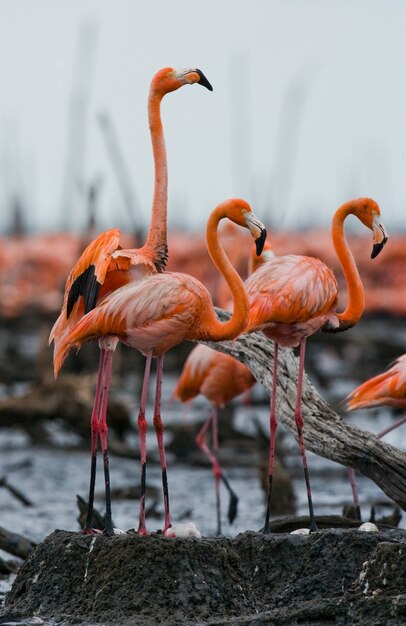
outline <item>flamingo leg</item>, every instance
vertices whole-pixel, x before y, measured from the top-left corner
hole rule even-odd
[[[161,416],[161,399],[164,355],[158,356],[157,370],[156,387],[155,408],[153,421],[157,439],[160,458],[162,478],[164,502],[165,520],[163,532],[164,533],[172,526],[171,521],[169,505],[169,496],[167,476],[167,470],[165,450],[163,438],[163,424]]]
[[[362,521],[360,504],[358,491],[356,479],[355,470],[351,467],[347,467],[348,475],[351,487],[354,505],[355,509],[356,519]]]
[[[229,493],[230,499],[228,513],[228,519],[230,524],[233,522],[237,514],[238,502],[238,497],[231,487],[229,482],[222,470],[218,460],[218,419],[217,407],[213,405],[209,418],[205,421],[196,438],[196,442],[199,447],[211,462],[214,476],[216,483],[217,527],[217,534],[221,535],[221,523],[220,498],[219,481],[221,479]],[[214,451],[211,451],[206,442],[205,437],[210,424],[212,424],[212,429],[213,445]],[[213,427],[213,421],[217,422]]]
[[[218,409],[215,405],[212,408],[212,417],[211,421],[212,429],[212,437],[213,453],[218,463],[219,440],[218,439]],[[217,515],[217,534],[221,536],[221,511],[220,488],[220,481],[221,471],[219,475],[216,471],[215,476],[216,507]]]
[[[406,422],[406,415],[396,421],[391,425],[387,427],[378,433],[376,434],[377,438],[381,438],[404,423]]]
[[[273,468],[275,453],[276,429],[277,431],[276,406],[277,378],[278,356],[278,343],[274,341],[274,358],[271,401],[270,406],[270,451],[269,456],[268,487],[265,522],[263,532],[267,535],[270,531],[270,520],[271,500],[273,477]]]
[[[357,485],[356,480],[355,472],[353,468],[348,467],[347,469],[352,491],[354,504],[357,518],[361,522],[361,515],[359,498]],[[400,418],[391,425],[376,434],[376,438],[381,438],[393,430],[400,426],[406,422],[406,415]]]
[[[305,447],[303,437],[303,420],[301,407],[302,391],[303,386],[304,364],[306,339],[302,338],[300,342],[300,346],[299,369],[297,387],[297,394],[295,412],[295,421],[297,429],[301,453],[305,479],[310,517],[310,532],[314,532],[318,530],[315,520],[312,501],[310,483],[306,457]]]
[[[149,534],[146,528],[145,519],[146,469],[146,438],[147,424],[145,415],[149,381],[150,375],[152,356],[152,351],[147,356],[145,366],[140,406],[137,421],[138,428],[139,432],[141,468],[140,507],[138,534],[144,536]]]
[[[89,491],[87,515],[84,531],[85,534],[92,534],[94,533],[92,522],[94,503],[94,498],[96,474],[98,440],[99,426],[99,416],[104,376],[106,353],[105,349],[100,349],[100,355],[97,382],[91,419],[91,467]]]
[[[110,480],[109,471],[108,446],[108,429],[106,415],[107,417],[107,409],[112,369],[113,350],[106,350],[104,378],[102,388],[102,392],[100,408],[99,429],[99,434],[103,456],[105,487],[105,493],[106,509],[104,534],[109,535],[114,535],[114,530],[112,521]]]

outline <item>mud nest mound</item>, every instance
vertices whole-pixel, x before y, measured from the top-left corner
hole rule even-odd
[[[329,529],[307,536],[283,534],[263,535],[249,531],[234,538],[168,539],[158,534],[143,538],[131,533],[107,537],[92,537],[64,531],[54,531],[35,551],[22,567],[7,598],[1,621],[37,616],[66,624],[91,624],[144,626],[154,624],[187,625],[261,625],[277,624],[394,625],[406,622],[406,532],[397,529],[366,533],[355,530]]]

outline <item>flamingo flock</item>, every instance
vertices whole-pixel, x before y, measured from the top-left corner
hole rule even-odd
[[[150,227],[145,244],[140,249],[122,248],[118,228],[103,232],[86,247],[67,277],[61,312],[51,331],[50,340],[54,345],[54,372],[56,377],[70,350],[95,339],[99,342],[100,354],[97,383],[91,419],[91,457],[88,512],[84,533],[93,534],[92,520],[98,448],[100,443],[104,469],[106,512],[104,534],[113,535],[109,467],[107,410],[113,354],[120,341],[145,355],[145,368],[137,421],[141,462],[140,474],[141,494],[137,534],[148,536],[145,509],[145,497],[147,478],[147,429],[146,406],[152,359],[157,358],[157,372],[153,421],[160,455],[164,509],[163,535],[174,536],[169,500],[168,474],[161,413],[164,353],[185,340],[218,342],[258,330],[274,342],[273,382],[270,403],[270,435],[268,491],[264,532],[269,533],[278,402],[278,346],[300,348],[294,416],[302,459],[310,517],[310,532],[317,532],[305,447],[306,429],[301,409],[306,339],[319,330],[336,333],[344,331],[359,323],[365,307],[364,290],[356,264],[344,234],[344,222],[351,214],[373,233],[372,259],[378,255],[387,241],[387,234],[381,218],[378,204],[370,198],[358,198],[344,203],[334,214],[332,222],[332,243],[345,277],[348,300],[343,312],[337,312],[338,286],[333,271],[317,257],[294,255],[275,256],[272,247],[265,242],[266,229],[245,200],[235,197],[221,202],[208,214],[206,233],[207,249],[227,292],[222,305],[232,309],[231,317],[224,323],[217,318],[210,292],[201,281],[187,273],[166,271],[168,257],[167,218],[168,181],[167,158],[161,115],[161,104],[165,95],[186,85],[199,84],[212,92],[212,86],[202,72],[195,68],[177,70],[166,67],[152,78],[148,102],[148,115],[155,170],[155,178]],[[236,497],[221,469],[218,456],[217,410],[239,394],[251,388],[256,381],[246,366],[203,345],[197,345],[188,357],[174,395],[184,402],[201,393],[212,403],[212,412],[197,437],[198,444],[209,457],[215,478],[217,521],[217,532],[221,534],[220,481],[224,482],[236,504]],[[250,260],[250,275],[244,283],[234,266],[237,261],[236,251],[231,249],[227,255],[218,231],[223,220],[235,230],[245,229],[255,242],[255,251]],[[213,450],[206,444],[205,436],[211,426]],[[350,404],[359,396],[354,392]]]

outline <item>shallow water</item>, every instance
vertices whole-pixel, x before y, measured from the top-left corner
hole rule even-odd
[[[19,432],[2,429],[1,434],[0,476],[7,475],[10,482],[33,500],[34,506],[26,508],[5,489],[0,489],[1,525],[38,541],[57,528],[73,530],[78,528],[76,518],[78,514],[75,496],[79,494],[86,498],[88,489],[90,455],[86,451],[61,448],[30,448],[26,437]],[[168,473],[171,508],[174,521],[192,520],[204,535],[215,534],[214,483],[210,468],[178,464],[172,455],[168,453]],[[258,530],[263,522],[263,496],[256,466],[239,466],[239,458],[225,471],[240,499],[238,517],[231,526],[224,518],[223,534],[231,536],[247,530]],[[352,499],[345,468],[308,451],[308,461],[315,509],[318,514],[340,514],[343,505]],[[298,446],[292,435],[286,431],[283,441],[285,462],[293,477],[298,515],[307,514],[307,501]],[[137,485],[139,481],[139,461],[112,455],[110,462],[111,488]],[[262,424],[266,433],[269,412],[265,405],[252,407],[236,406],[233,419],[235,429],[255,433],[254,418]],[[186,410],[175,402],[163,410],[165,423],[201,420],[209,411],[208,403],[200,400],[194,409]],[[123,529],[133,528],[138,522],[138,501],[116,499],[113,503],[113,515],[116,526]],[[388,411],[380,408],[371,417],[371,412],[359,412],[351,415],[351,423],[376,433],[393,419]],[[371,504],[380,500],[390,502],[379,488],[360,473],[357,477],[364,517],[368,517]],[[162,516],[148,520],[151,531],[159,528],[163,523],[160,469],[157,464],[149,463],[147,471],[147,484],[158,490],[157,507]],[[406,425],[397,431],[388,434],[384,440],[406,450]],[[104,487],[101,462],[100,458],[96,490],[102,496]],[[148,438],[148,450],[155,449],[155,437],[151,428]],[[66,444],[66,436],[55,430],[55,439]],[[227,504],[227,493],[223,493],[223,509]],[[175,379],[169,379],[166,384],[171,389]],[[103,511],[103,497],[96,504]],[[134,435],[134,448],[138,446]]]
[[[28,438],[20,431],[0,429],[0,476],[7,476],[10,483],[19,489],[33,501],[33,507],[25,507],[5,489],[0,489],[0,525],[39,542],[56,528],[78,530],[76,493],[87,499],[90,459],[90,454],[86,451],[65,448],[76,444],[77,438],[66,434],[53,423],[52,434],[59,447],[52,448],[31,448]],[[216,529],[214,483],[210,467],[199,467],[181,464],[168,454],[168,477],[173,521],[193,521],[203,535],[213,535]],[[237,518],[231,526],[226,519],[227,495],[223,490],[223,534],[233,536],[246,530],[259,530],[263,524],[264,508],[264,495],[260,486],[257,465],[238,464],[242,458],[239,454],[226,469],[227,476],[240,499]],[[343,505],[352,501],[346,468],[308,452],[308,460],[314,505],[316,514],[341,514]],[[319,364],[330,381],[325,388],[317,387],[324,397],[331,402],[344,397],[355,385],[353,377],[343,367],[343,362],[328,347],[318,352]],[[285,462],[293,477],[298,516],[308,512],[301,460],[297,443],[291,434],[285,430],[283,445],[286,451]],[[264,400],[262,405],[245,406],[235,403],[234,428],[254,435],[256,428],[254,418],[262,424],[265,433],[268,428],[268,411],[266,394],[257,387],[253,394],[256,400]],[[371,480],[357,474],[363,518],[368,520],[372,504],[380,503],[376,508],[377,515],[389,513],[393,504]],[[163,417],[166,424],[199,421],[208,415],[210,405],[203,399],[198,399],[190,409],[176,403],[163,403]],[[140,476],[138,461],[111,455],[110,464],[112,488],[138,485]],[[371,411],[358,411],[346,418],[360,428],[378,432],[395,419],[390,410],[384,408]],[[113,499],[113,516],[116,527],[126,530],[137,527],[139,501]],[[158,489],[157,507],[158,516],[148,516],[147,525],[151,531],[162,528],[163,516],[160,469],[157,464],[149,463],[147,471],[147,484]],[[384,440],[406,451],[406,424],[398,430],[385,436]],[[177,378],[172,375],[164,379],[163,398],[169,398]],[[0,581],[0,601],[11,585],[14,577]],[[19,624],[52,626],[51,622],[34,618],[30,621],[13,622]],[[104,486],[100,462],[96,492],[103,494]],[[148,450],[155,449],[155,436],[151,425],[148,437]],[[103,497],[95,504],[103,512]],[[136,431],[134,427],[134,449],[138,448]],[[406,520],[404,516],[399,526],[406,529]],[[147,414],[151,416],[153,406],[149,403]],[[360,372],[360,378],[365,378],[365,372]],[[312,355],[310,350],[307,358],[311,361]],[[146,507],[153,503],[150,497]],[[406,339],[404,331],[400,339]],[[10,555],[2,554],[7,560]]]

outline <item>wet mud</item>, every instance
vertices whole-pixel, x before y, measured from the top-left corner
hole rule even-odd
[[[38,617],[62,624],[123,625],[144,626],[154,624],[189,625],[207,625],[332,624],[340,626],[373,624],[379,626],[406,623],[406,531],[397,529],[374,532],[362,532],[352,529],[328,529],[309,535],[243,533],[234,538],[168,539],[157,533],[144,539],[130,532],[112,537],[90,536],[57,530],[41,543],[21,568],[6,601],[0,622]]]

